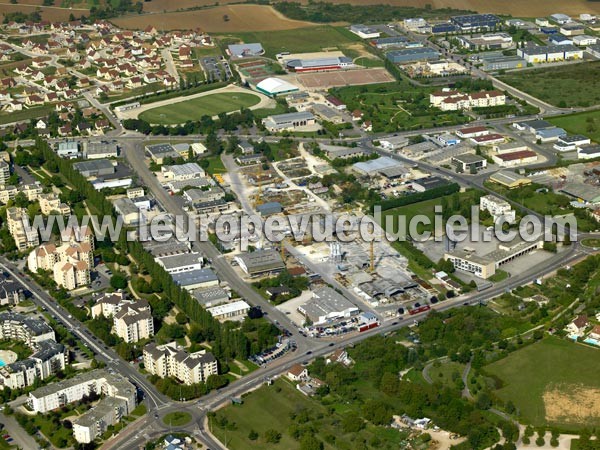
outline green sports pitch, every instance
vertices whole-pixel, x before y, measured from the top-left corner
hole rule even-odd
[[[230,112],[256,105],[260,102],[260,98],[256,95],[248,93],[235,93],[217,93],[199,97],[147,110],[140,114],[139,118],[152,124],[171,125],[182,124],[189,120],[196,121],[205,115],[212,116],[225,112]]]

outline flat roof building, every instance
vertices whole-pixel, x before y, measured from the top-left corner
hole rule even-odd
[[[285,264],[282,259],[280,253],[273,249],[260,249],[253,252],[241,254],[235,257],[241,269],[249,276],[254,276],[279,272],[285,269]]]
[[[234,318],[246,315],[250,309],[250,305],[246,301],[242,300],[237,301],[213,307],[208,308],[207,311],[216,319],[221,320]]]
[[[202,269],[183,272],[172,273],[171,275],[176,284],[188,290],[211,287],[219,285],[219,280],[216,274],[210,268],[204,268]]]
[[[298,307],[298,311],[301,313],[315,325],[321,324],[338,319],[347,318],[357,315],[360,311],[352,302],[329,286],[325,286],[313,291],[313,298],[308,301],[302,306]]]
[[[299,128],[310,126],[316,124],[315,116],[309,112],[297,112],[293,113],[289,113],[269,116],[262,121],[263,124],[270,132],[292,131]]]
[[[87,178],[94,177],[102,177],[114,174],[116,170],[114,164],[110,161],[106,159],[99,159],[95,160],[78,162],[73,165],[76,170],[82,175]]]
[[[259,56],[263,55],[265,52],[261,44],[259,43],[245,43],[241,44],[233,44],[229,45],[227,51],[230,56],[234,58],[239,58]]]
[[[176,159],[180,157],[180,155],[174,148],[171,144],[166,143],[157,144],[144,146],[146,152],[156,164],[163,165],[165,158],[171,158]]]
[[[438,60],[441,56],[439,52],[428,47],[423,47],[421,48],[414,48],[398,50],[395,50],[385,53],[385,57],[394,64],[399,64],[410,63],[418,61],[433,60]]]
[[[468,31],[484,29],[492,29],[498,25],[501,21],[498,16],[491,14],[476,14],[472,15],[457,16],[451,17],[451,21],[463,31]]]

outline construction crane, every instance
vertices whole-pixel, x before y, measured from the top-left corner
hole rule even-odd
[[[261,178],[261,167],[259,163],[256,168],[255,174],[254,174],[258,192],[255,196],[254,205],[254,209],[258,206],[263,204],[263,193],[262,186],[260,178]]]
[[[281,260],[282,259],[285,263],[286,256],[285,245],[287,241],[287,237],[284,237],[280,243]]]

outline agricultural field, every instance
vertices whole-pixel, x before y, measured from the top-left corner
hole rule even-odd
[[[288,30],[306,27],[312,23],[288,19],[269,6],[245,4],[236,4],[196,10],[176,12],[157,13],[149,16],[143,14],[125,16],[110,20],[117,26],[129,29],[145,29],[148,24],[152,24],[159,30],[182,30],[199,28],[210,33],[219,32],[223,33],[243,31],[265,31]]]
[[[519,409],[521,418],[535,426],[554,425],[568,429],[577,429],[583,426],[594,427],[600,425],[600,379],[589,374],[599,373],[600,367],[599,350],[557,338],[550,337],[512,353],[505,358],[485,367],[485,372],[500,379],[504,385],[495,392],[504,401],[511,401]]]
[[[569,64],[555,67],[532,69],[508,73],[499,77],[503,81],[546,102],[559,107],[585,107],[600,104],[600,62]]]
[[[429,4],[434,8],[450,8],[477,11],[484,13],[496,13],[516,16],[519,17],[535,17],[549,15],[559,10],[563,13],[571,15],[576,15],[582,13],[600,14],[600,6],[596,3],[583,0],[571,0],[567,2],[563,0],[530,0],[526,2],[514,0],[396,0],[387,0],[385,3],[395,6],[406,6],[422,8]],[[381,0],[326,0],[327,3],[340,4],[368,5],[373,4],[382,4]],[[306,4],[309,0],[301,0],[300,2]]]
[[[570,133],[575,134],[582,134],[589,137],[596,142],[600,142],[600,111],[596,110],[596,111],[568,115],[547,119],[556,126],[563,128]]]
[[[272,32],[257,31],[255,32],[242,32],[243,28],[233,34],[228,34],[219,36],[222,41],[226,44],[241,42],[260,42],[265,50],[265,56],[274,58],[277,53],[286,52],[296,53],[317,52],[327,49],[339,50],[343,51],[349,49],[353,50],[357,43],[360,39],[345,29],[326,25],[307,28],[287,30],[282,29],[278,31]]]
[[[195,8],[200,8],[232,3],[237,3],[237,0],[178,0],[174,2],[171,0],[149,0],[143,2],[143,11],[145,12],[156,13],[168,11],[177,11]]]
[[[429,94],[436,89],[432,87],[416,87],[405,81],[392,83],[376,84],[365,86],[354,86],[331,89],[331,93],[339,98],[347,104],[348,110],[352,111],[356,109],[363,111],[365,117],[372,121],[374,132],[394,132],[400,130],[416,130],[426,128],[456,125],[469,122],[469,118],[460,112],[445,112],[430,107]]]
[[[223,112],[230,112],[256,105],[260,102],[260,97],[253,94],[235,92],[237,93],[219,93],[202,96],[197,98],[176,103],[162,106],[145,111],[140,114],[139,118],[153,124],[171,125],[184,123],[189,120],[195,121],[200,119],[204,115],[212,116],[217,115]]]
[[[73,14],[77,17],[84,15],[85,16],[89,14],[89,9],[84,5],[71,8],[73,9],[58,7],[47,7],[41,6],[42,1],[30,0],[32,1],[21,1],[17,4],[11,4],[8,2],[0,4],[0,15],[3,19],[5,13],[10,13],[21,12],[26,14],[30,14],[36,11],[40,12],[42,20],[54,22],[64,22],[68,21],[70,15]]]

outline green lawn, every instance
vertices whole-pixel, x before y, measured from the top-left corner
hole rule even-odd
[[[600,389],[600,378],[593,375],[600,372],[600,354],[598,350],[557,338],[551,337],[517,351],[502,359],[485,367],[486,372],[501,379],[503,386],[495,392],[503,401],[511,400],[520,412],[523,420],[536,426],[548,425],[543,396],[548,390],[558,388],[567,396],[578,388]],[[588,420],[580,418],[574,419],[565,410],[565,417],[552,424],[566,428],[594,427],[600,425],[600,417],[588,416]]]
[[[363,66],[368,68],[375,67],[384,67],[384,63],[381,59],[368,57],[360,57],[355,60],[355,64]]]
[[[399,218],[403,216],[406,218],[406,229],[410,231],[409,224],[416,216],[423,216],[429,219],[430,223],[429,225],[418,224],[417,230],[420,234],[424,231],[432,232],[434,228],[435,207],[439,205],[450,209],[451,214],[459,214],[463,206],[468,205],[469,209],[471,205],[478,205],[481,194],[479,191],[471,190],[462,193],[458,193],[447,197],[444,201],[442,197],[387,210],[382,213],[384,219],[385,227],[389,230],[387,217],[390,216],[394,218],[390,220],[393,224],[393,231],[397,230]],[[458,199],[453,203],[454,198]],[[443,205],[446,201],[447,206]],[[456,208],[457,204],[461,206]]]
[[[588,63],[569,64],[553,67],[527,70],[512,72],[500,77],[501,80],[540,99],[556,106],[564,107],[589,106],[600,104],[600,62],[590,62]]]
[[[596,110],[590,112],[561,116],[549,119],[550,122],[559,127],[563,128],[570,133],[575,134],[582,134],[589,137],[596,142],[600,142],[600,111]]]
[[[350,33],[346,30],[326,25],[302,29],[297,29],[276,31],[254,32],[243,32],[221,36],[221,40],[226,44],[238,42],[240,40],[244,42],[260,42],[265,50],[265,56],[274,58],[277,53],[286,52],[294,53],[313,52],[317,52],[327,48],[342,50],[349,45],[360,41],[359,37]]]
[[[4,112],[0,113],[0,124],[5,124],[15,122],[23,121],[31,119],[35,119],[47,116],[50,112],[54,110],[54,105],[44,105],[40,106],[32,107],[28,109],[23,109],[22,111],[10,112],[12,113]]]
[[[205,171],[209,173],[210,174],[224,173],[227,172],[227,171],[221,159],[220,155],[213,155],[206,158],[207,161],[208,159],[209,164]]]
[[[205,115],[212,116],[225,112],[230,112],[256,105],[260,102],[260,98],[252,93],[220,93],[212,94],[180,102],[159,107],[148,110],[140,114],[140,118],[152,124],[174,125],[184,123],[189,120],[196,121]]]
[[[455,386],[461,380],[465,365],[457,362],[448,361],[446,362],[440,362],[438,366],[435,362],[429,370],[429,375],[433,383],[440,382],[445,385]]]
[[[594,238],[588,238],[581,241],[581,245],[588,247],[600,247],[600,239]]]
[[[186,412],[182,412],[176,411],[165,415],[162,422],[168,426],[182,426],[188,424],[192,418],[190,414]]]

